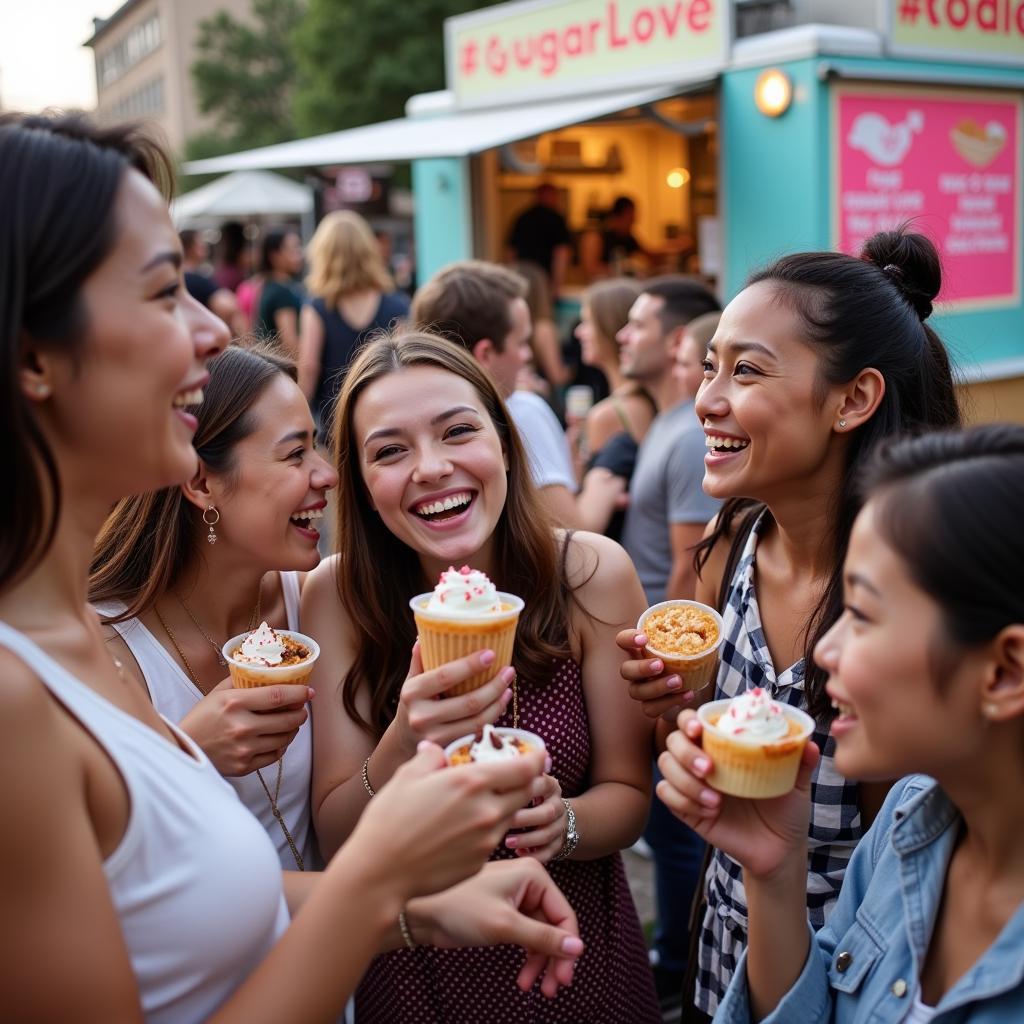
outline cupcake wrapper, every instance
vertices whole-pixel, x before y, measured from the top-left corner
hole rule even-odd
[[[425,669],[430,670],[480,650],[491,649],[497,655],[492,665],[446,690],[446,696],[456,696],[470,692],[482,686],[511,664],[518,617],[518,613],[512,618],[498,621],[487,629],[476,625],[461,627],[453,623],[442,623],[415,616],[421,648],[421,656]]]
[[[296,665],[293,674],[281,673],[280,669],[273,669],[274,675],[262,672],[257,666],[251,669],[244,669],[232,662],[229,666],[229,671],[234,688],[257,688],[279,684],[294,685],[306,683],[312,673],[313,664],[306,662]]]
[[[648,656],[660,658],[665,666],[664,674],[674,673],[679,675],[683,683],[683,690],[697,691],[703,689],[716,678],[719,661],[719,650],[717,646],[704,657],[698,659],[676,660],[660,654],[652,654],[648,651]]]
[[[713,762],[713,770],[706,780],[713,788],[725,794],[748,798],[770,798],[783,795],[793,789],[807,737],[796,737],[772,747],[747,747],[725,740],[705,728],[703,736],[703,748]]]

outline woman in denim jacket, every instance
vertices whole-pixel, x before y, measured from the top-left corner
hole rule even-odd
[[[827,690],[839,714],[832,726],[839,770],[858,779],[881,779],[914,774],[897,784],[851,860],[837,905],[826,926],[815,935],[808,928],[804,895],[809,781],[819,751],[809,743],[795,790],[781,798],[755,801],[722,796],[704,782],[711,768],[693,711],[684,711],[659,763],[665,776],[658,793],[677,815],[742,864],[749,905],[749,945],[714,1020],[736,1024],[750,1020],[890,1024],[1024,1021],[1024,691],[1024,541],[1016,521],[1024,501],[1024,427],[1000,425],[903,441],[878,459],[867,481],[868,502],[856,521],[845,562],[845,613],[816,647],[815,659],[829,674]]]

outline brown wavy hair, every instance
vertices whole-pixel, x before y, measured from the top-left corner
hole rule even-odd
[[[346,713],[370,735],[379,738],[393,718],[416,632],[408,600],[431,587],[415,551],[394,536],[371,508],[362,476],[353,424],[355,407],[361,394],[377,380],[410,367],[434,367],[467,380],[477,392],[504,446],[509,467],[507,498],[494,532],[495,581],[502,590],[530,597],[519,621],[514,668],[524,678],[542,678],[554,661],[569,656],[569,605],[573,598],[551,520],[542,505],[531,477],[525,450],[493,381],[463,347],[425,332],[407,331],[376,337],[360,351],[348,371],[335,408],[332,446],[339,478],[335,532],[337,552],[333,568],[339,598],[356,629],[356,656],[342,683],[342,700]],[[365,719],[356,706],[356,695],[363,689],[370,694],[370,717]]]
[[[90,570],[89,601],[99,604],[116,600],[127,605],[125,612],[104,621],[124,621],[144,613],[178,581],[186,567],[201,551],[197,525],[198,511],[185,497],[179,485],[119,500],[104,524],[96,544]],[[201,405],[188,407],[199,423],[192,442],[204,466],[232,482],[236,446],[258,428],[251,410],[278,374],[296,380],[295,364],[268,347],[232,345],[207,364],[210,376]]]

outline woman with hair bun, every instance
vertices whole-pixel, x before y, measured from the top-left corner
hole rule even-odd
[[[726,502],[697,551],[698,600],[720,608],[725,622],[723,656],[714,692],[683,693],[679,676],[665,676],[661,662],[638,657],[645,638],[630,629],[619,635],[619,645],[634,655],[621,670],[650,716],[673,718],[680,708],[762,687],[775,698],[811,712],[819,724],[814,738],[822,753],[811,782],[812,799],[807,866],[807,904],[812,926],[821,928],[835,902],[849,858],[883,801],[887,787],[879,783],[859,785],[837,772],[825,672],[811,660],[814,646],[842,614],[842,562],[860,502],[855,488],[857,471],[883,441],[902,434],[959,425],[960,418],[947,351],[925,320],[942,283],[937,251],[926,237],[900,229],[869,238],[860,258],[832,252],[790,254],[755,274],[727,307],[710,346],[696,406],[707,436],[704,490]],[[708,870],[696,974],[696,1007],[713,1016],[745,946],[747,907],[740,865],[721,850],[715,850]]]
[[[686,710],[661,762],[666,779],[658,790],[675,813],[742,865],[749,910],[749,946],[715,1019],[728,1024],[805,1022],[809,1024],[924,1024],[951,1020],[990,1024],[1024,1020],[1024,834],[1019,826],[1024,804],[1024,552],[1018,520],[1024,501],[1024,426],[988,425],[967,431],[929,434],[884,448],[863,477],[867,500],[854,522],[843,573],[844,611],[815,645],[814,657],[832,710],[836,768],[846,777],[869,780],[899,779],[849,862],[837,903],[823,929],[808,929],[804,880],[813,771],[820,753],[808,743],[795,789],[780,797],[755,803],[709,789],[710,758],[701,750],[702,725]]]

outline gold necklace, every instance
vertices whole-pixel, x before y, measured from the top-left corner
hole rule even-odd
[[[283,776],[283,753],[279,760],[274,794],[272,796],[259,768],[255,773],[268,799],[273,815],[285,838],[299,871],[304,871],[304,862],[291,833],[279,809],[278,802]],[[175,650],[179,656],[189,676],[201,693],[205,693],[195,672],[170,628],[155,604],[153,610],[162,627],[167,634]],[[207,641],[216,648],[216,643],[206,636]],[[257,616],[258,618],[259,601],[257,601]]]
[[[215,651],[218,662],[222,667],[227,667],[227,662],[223,656],[222,648],[204,629],[185,602],[176,591],[171,591],[189,618],[203,637]],[[260,620],[262,580],[257,593],[257,600],[252,614],[249,621],[248,632],[254,631]]]
[[[519,709],[517,677],[514,677],[512,684],[513,725],[514,730],[519,728]]]

